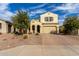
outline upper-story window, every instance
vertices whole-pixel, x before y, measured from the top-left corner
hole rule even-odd
[[[52,21],[53,21],[53,17],[49,17],[49,20]]]
[[[48,21],[49,20],[48,17],[45,17],[45,21]]]
[[[45,21],[51,22],[52,20],[53,22],[53,17],[45,17]]]

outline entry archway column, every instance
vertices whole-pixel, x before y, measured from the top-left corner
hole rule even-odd
[[[14,31],[14,28],[12,24],[11,29],[11,33],[15,32]]]
[[[57,26],[57,33],[59,33],[59,26]]]
[[[33,33],[32,29],[32,25],[30,25],[30,32]]]
[[[37,25],[35,25],[35,33],[37,33]]]

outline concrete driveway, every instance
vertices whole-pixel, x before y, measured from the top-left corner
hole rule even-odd
[[[13,48],[1,51],[0,50],[0,55],[3,56],[73,56],[77,55],[75,56],[79,55],[79,46],[61,46],[63,45],[59,46],[55,46],[51,45],[50,46],[46,45],[47,46],[35,45],[22,45],[24,46],[20,46]]]
[[[44,34],[40,34],[38,38],[38,36],[36,36],[33,38],[31,39],[36,39],[36,40],[40,38],[42,40],[40,42],[42,43],[38,45],[33,44],[32,46],[32,44],[28,45],[25,45],[17,46],[13,48],[8,49],[0,51],[0,55],[3,56],[75,56],[79,55],[79,36],[64,35],[58,35]]]

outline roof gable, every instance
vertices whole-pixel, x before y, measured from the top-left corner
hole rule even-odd
[[[57,15],[57,14],[51,12],[47,12],[45,13],[40,15],[40,16],[44,15],[48,15],[46,14],[50,15],[50,14],[58,16]]]

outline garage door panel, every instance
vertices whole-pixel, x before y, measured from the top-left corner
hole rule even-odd
[[[56,32],[56,27],[50,27],[46,26],[44,27],[43,28],[43,32],[46,33],[50,33],[51,31]]]

